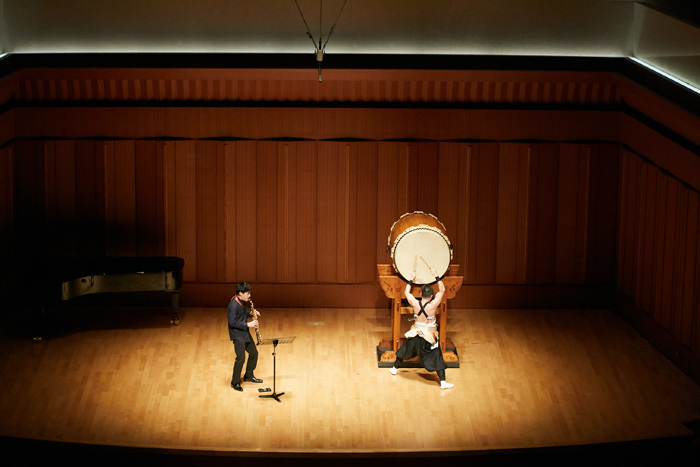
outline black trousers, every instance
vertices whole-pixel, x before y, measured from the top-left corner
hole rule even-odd
[[[252,378],[254,375],[254,371],[257,365],[258,357],[258,352],[255,343],[251,340],[247,342],[235,340],[233,342],[236,355],[236,358],[234,363],[231,384],[240,384],[241,380],[241,373],[245,360],[245,353],[248,352],[248,359],[244,376],[244,378]]]
[[[436,372],[441,381],[445,380],[445,370],[447,366],[445,363],[439,346],[431,350],[431,345],[421,337],[413,337],[405,340],[401,347],[397,350],[396,355],[395,367],[400,368],[404,360],[418,356],[421,362],[426,370]]]

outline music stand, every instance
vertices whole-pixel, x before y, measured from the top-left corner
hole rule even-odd
[[[276,348],[279,343],[289,343],[293,342],[296,336],[291,337],[287,337],[271,338],[263,339],[259,345],[273,344],[273,390],[272,394],[262,395],[258,396],[261,398],[272,398],[280,402],[279,396],[283,395],[284,392],[280,393],[276,393]]]

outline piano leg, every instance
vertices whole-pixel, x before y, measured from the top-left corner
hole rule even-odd
[[[48,304],[44,303],[35,303],[31,305],[32,311],[32,326],[34,329],[34,334],[32,337],[32,342],[38,343],[42,342],[46,333],[46,319],[48,312]]]
[[[179,323],[178,313],[179,299],[179,291],[176,291],[172,293],[172,298],[173,314],[172,318],[170,322],[171,325],[178,325]]]
[[[33,326],[34,330],[34,335],[32,339],[34,343],[40,343],[42,342],[45,331],[46,309],[46,305],[36,305],[32,308],[34,308]]]

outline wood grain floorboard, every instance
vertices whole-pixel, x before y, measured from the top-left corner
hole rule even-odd
[[[0,403],[0,436],[81,444],[273,455],[277,453],[438,453],[583,445],[685,436],[692,433],[683,423],[700,420],[700,387],[675,367],[613,312],[605,310],[451,310],[447,328],[460,356],[460,368],[447,368],[447,378],[456,387],[441,391],[435,374],[421,369],[401,369],[395,377],[377,365],[376,345],[390,333],[389,309],[260,309],[263,338],[296,336],[294,342],[276,347],[276,388],[283,402],[259,398],[258,387],[273,387],[273,346],[261,346],[257,376],[264,379],[264,385],[245,384],[242,394],[230,388],[234,352],[227,333],[224,308],[185,308],[179,326],[168,326],[168,313],[158,309],[56,309],[50,337],[37,345],[19,333],[5,332],[1,341],[0,378],[3,393]]]

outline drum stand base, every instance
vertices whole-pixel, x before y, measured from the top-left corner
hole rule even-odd
[[[395,353],[392,348],[390,337],[389,339],[383,339],[376,348],[378,368],[388,368],[393,366],[395,359]],[[443,358],[448,368],[460,368],[460,363],[458,353],[452,341],[448,338],[446,344],[446,349],[443,353]],[[417,356],[414,359],[404,360],[402,367],[407,368],[423,368]],[[404,341],[402,339],[399,344]]]

